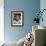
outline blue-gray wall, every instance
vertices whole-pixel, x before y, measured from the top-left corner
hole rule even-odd
[[[43,16],[43,23],[41,20],[40,25],[41,25],[46,27],[46,10],[43,12],[42,18]],[[40,10],[43,11],[41,10],[46,9],[46,4],[46,0],[41,0],[40,3]]]
[[[25,36],[30,30],[31,32],[32,25],[35,25],[35,22],[33,22],[34,17],[36,17],[36,14],[35,13],[39,11],[40,7],[40,0],[4,0],[4,36],[5,40],[10,41],[17,41],[21,38]],[[24,11],[24,26],[22,27],[11,27],[11,11],[18,10],[18,9]]]

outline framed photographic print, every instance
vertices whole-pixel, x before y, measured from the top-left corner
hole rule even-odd
[[[22,11],[11,11],[11,26],[23,26],[24,24],[24,12]]]

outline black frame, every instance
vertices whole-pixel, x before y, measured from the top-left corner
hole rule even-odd
[[[20,27],[24,26],[24,11],[11,11],[11,24],[12,27]],[[12,18],[13,15],[12,14],[15,13],[17,14],[17,12],[22,13],[21,17],[22,16],[21,20],[22,18],[22,25],[13,25],[12,22],[15,20],[12,20],[13,16]]]

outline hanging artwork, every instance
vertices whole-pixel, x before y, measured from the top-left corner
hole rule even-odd
[[[23,26],[24,24],[24,12],[22,11],[11,11],[11,26]]]

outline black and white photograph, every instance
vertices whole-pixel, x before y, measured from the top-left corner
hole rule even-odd
[[[24,12],[22,11],[11,11],[11,25],[14,26],[23,26],[24,20]]]

